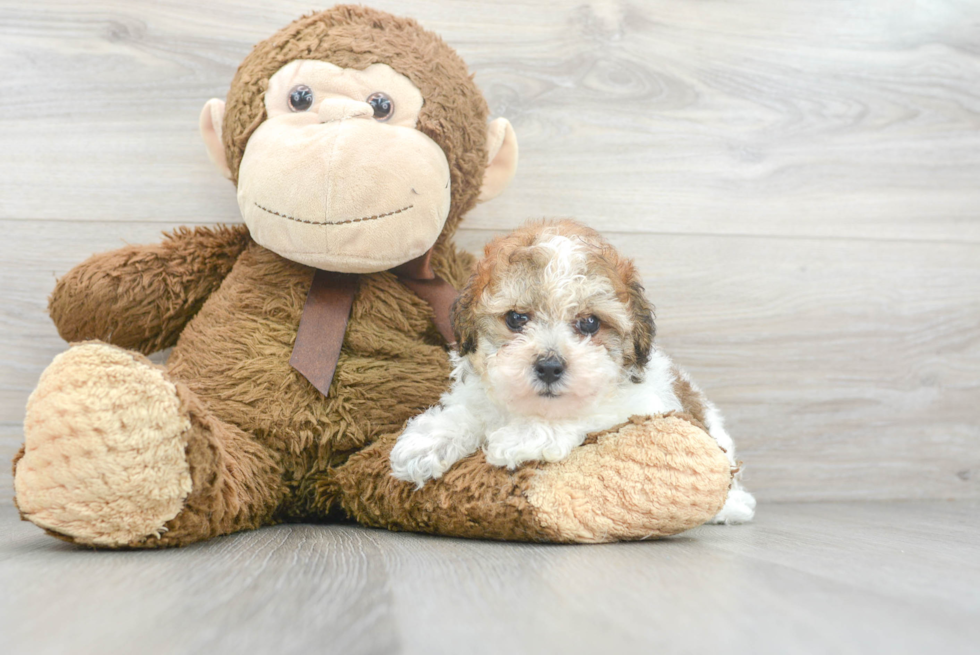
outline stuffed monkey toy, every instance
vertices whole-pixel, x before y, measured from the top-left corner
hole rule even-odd
[[[591,438],[564,461],[509,470],[490,466],[478,452],[420,490],[391,476],[388,455],[404,422],[436,402],[448,386],[449,306],[471,271],[472,259],[453,245],[453,233],[469,208],[502,192],[517,167],[517,139],[505,118],[489,122],[487,105],[457,53],[413,21],[362,7],[340,6],[299,19],[252,49],[233,78],[226,102],[210,100],[201,115],[201,129],[210,158],[235,185],[244,225],[176,230],[157,245],[131,246],[90,258],[59,279],[50,298],[50,315],[70,347],[45,369],[27,405],[24,446],[14,460],[16,503],[23,517],[61,539],[100,548],[153,548],[179,545],[286,521],[323,521],[347,517],[369,526],[478,538],[559,542],[600,542],[670,535],[706,522],[723,507],[732,476],[726,456],[695,420],[685,416],[641,417]],[[152,364],[144,355],[173,347],[165,368]]]

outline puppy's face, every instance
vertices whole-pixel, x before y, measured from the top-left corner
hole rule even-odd
[[[653,316],[631,262],[623,258],[595,231],[570,221],[532,224],[490,243],[466,290],[454,306],[452,318],[460,350],[483,380],[494,402],[515,414],[555,419],[573,419],[588,413],[596,401],[615,391],[618,385],[639,381],[648,358],[654,334]]]

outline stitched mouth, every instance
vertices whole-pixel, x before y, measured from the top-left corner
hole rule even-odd
[[[414,205],[409,205],[399,209],[390,212],[359,218],[340,221],[311,221],[293,217],[265,207],[255,202],[252,203],[261,210],[273,215],[297,222],[312,225],[340,225],[371,221],[380,219],[401,213],[412,209]]]

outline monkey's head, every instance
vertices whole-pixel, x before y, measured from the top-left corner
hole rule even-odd
[[[225,103],[212,98],[201,113],[201,130],[211,158],[225,176],[237,184],[240,209],[254,241],[289,259],[329,271],[363,273],[385,270],[421,256],[455,231],[461,216],[477,202],[493,198],[509,184],[517,165],[517,142],[509,122],[501,118],[487,124],[488,108],[461,58],[436,35],[423,29],[413,20],[362,7],[341,5],[300,19],[257,45],[238,68]]]

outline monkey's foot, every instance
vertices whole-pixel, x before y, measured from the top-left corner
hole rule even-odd
[[[706,432],[678,415],[661,417],[634,417],[627,423],[599,434],[594,442],[574,450],[566,460],[539,468],[528,482],[525,495],[543,529],[556,541],[591,543],[664,537],[696,527],[711,519],[724,505],[732,479],[731,467],[724,453]]]
[[[467,537],[528,541],[575,542],[605,542],[669,536],[705,523],[723,508],[732,479],[731,467],[724,452],[704,430],[679,416],[637,418],[599,434],[558,463],[534,463],[512,471],[488,465],[482,452],[458,461],[439,480],[430,480],[420,489],[392,477],[389,458],[395,435],[390,435],[350,458],[322,487],[325,494],[339,496],[346,511],[360,522],[380,527]]]
[[[122,546],[160,535],[166,523],[180,512],[193,484],[184,449],[191,419],[177,396],[175,385],[167,379],[163,371],[141,355],[101,343],[87,343],[73,347],[55,358],[44,372],[27,405],[24,454],[15,461],[15,499],[23,517],[52,532],[78,543],[102,546]]]

